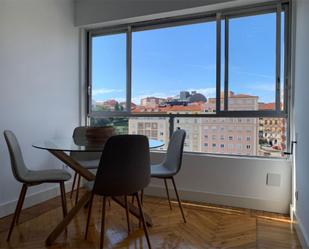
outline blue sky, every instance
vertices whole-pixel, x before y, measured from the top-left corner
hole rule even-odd
[[[136,32],[132,33],[132,102],[139,104],[140,99],[147,96],[166,97],[173,97],[183,90],[191,91],[195,90],[202,93],[207,97],[215,97],[216,71],[216,25],[214,21],[205,23],[195,24],[160,29]],[[275,101],[275,50],[276,18],[275,14],[265,14],[263,15],[230,19],[229,60],[229,82],[230,90],[236,93],[244,93],[259,96],[259,101],[270,102]],[[93,99],[97,101],[101,100],[114,99],[121,101],[125,101],[126,73],[126,38],[124,33],[93,38],[93,56],[92,65]]]

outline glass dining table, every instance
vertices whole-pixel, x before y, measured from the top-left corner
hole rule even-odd
[[[57,138],[53,139],[50,139],[38,141],[33,143],[32,146],[38,149],[42,149],[48,151],[88,181],[93,181],[96,175],[84,167],[77,161],[69,155],[69,152],[101,152],[104,148],[104,142],[97,141],[81,140],[75,140],[72,138]],[[76,205],[72,208],[64,218],[54,229],[50,234],[46,240],[46,245],[48,246],[52,244],[57,238],[66,228],[71,221],[77,214],[79,210],[87,204],[91,196],[91,192],[86,192],[79,200]],[[138,219],[140,218],[139,209],[131,203],[128,203],[129,212],[133,215]],[[157,140],[149,139],[149,145],[150,149],[158,148],[163,146],[165,144],[161,141]],[[121,206],[125,208],[124,198],[120,197],[113,197],[112,199]],[[147,225],[152,226],[152,221],[149,215],[146,213],[144,214]]]

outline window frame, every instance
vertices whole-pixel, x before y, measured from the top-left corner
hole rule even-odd
[[[174,119],[179,117],[192,118],[285,118],[287,122],[287,136],[286,149],[289,150],[290,146],[290,122],[291,88],[290,75],[291,65],[290,52],[291,6],[289,0],[283,0],[251,5],[238,8],[233,8],[174,17],[163,18],[103,28],[86,29],[86,64],[86,109],[88,118],[124,117],[128,118],[133,117],[162,117],[169,118],[169,131],[171,135],[174,130]],[[211,114],[206,112],[201,114],[169,113],[157,113],[131,114],[132,68],[132,32],[185,25],[190,24],[207,22],[216,21],[216,41],[217,45],[216,50],[216,112]],[[230,19],[239,17],[263,14],[267,13],[276,13],[276,83],[275,110],[249,110],[245,111],[228,110],[228,48],[228,35],[229,31],[228,24]],[[98,36],[116,34],[119,33],[126,33],[126,110],[122,111],[105,111],[96,112],[91,110],[92,102],[92,81],[91,77],[92,45],[92,38]],[[280,80],[281,58],[281,13],[285,12],[284,25],[284,55],[283,76],[285,78]],[[225,37],[224,41],[225,45],[224,55],[225,65],[223,69],[221,67],[221,38],[222,32],[221,21],[225,20]],[[283,110],[281,110],[280,101],[280,84],[281,80],[283,81],[284,92],[283,105]],[[221,98],[221,69],[224,73],[223,86],[224,84],[224,99]],[[221,101],[225,101],[223,111],[221,108]]]

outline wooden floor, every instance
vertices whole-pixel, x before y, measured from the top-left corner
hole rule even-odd
[[[245,209],[229,208],[221,206],[195,204],[191,203],[184,203],[184,208],[188,224],[184,224],[177,204],[173,202],[173,210],[170,211],[167,201],[159,198],[145,197],[144,208],[152,217],[154,225],[149,231],[153,248],[164,249],[177,249],[230,248],[268,248],[273,249],[280,248],[301,248],[288,217],[276,214]],[[0,219],[0,248],[45,248],[45,240],[49,233],[62,218],[62,212],[59,198],[55,198],[42,204],[23,210],[20,220],[20,224],[14,229],[10,243],[6,243],[6,237],[11,217]],[[128,236],[124,209],[120,208],[114,201],[107,209],[105,243],[104,248],[125,248],[129,249],[148,248],[143,232],[135,218],[131,216],[131,224],[134,231]],[[83,240],[87,210],[81,210],[77,217],[69,225],[67,234],[63,233],[57,240],[55,244],[48,248],[99,248],[99,243],[101,204],[101,198],[95,198],[88,240]],[[74,203],[68,199],[69,207]]]

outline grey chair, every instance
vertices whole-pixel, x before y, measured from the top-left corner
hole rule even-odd
[[[178,129],[173,133],[169,143],[165,159],[161,164],[151,165],[151,177],[156,178],[163,179],[164,181],[170,209],[172,209],[169,193],[167,185],[167,179],[170,179],[172,181],[178,202],[182,215],[184,221],[186,224],[186,219],[184,213],[175,182],[174,177],[181,169],[182,161],[183,150],[186,133],[184,129]],[[143,197],[143,190],[142,195]]]
[[[62,205],[63,216],[66,216],[67,212],[65,189],[64,182],[71,178],[70,174],[64,170],[60,169],[55,169],[34,171],[27,168],[24,162],[21,150],[17,139],[13,132],[7,130],[3,132],[8,148],[11,162],[11,166],[13,174],[17,181],[21,182],[23,184],[11,224],[7,238],[7,241],[9,241],[15,224],[19,224],[18,223],[19,218],[28,187],[44,183],[59,183],[60,185]]]
[[[110,138],[107,142],[104,148],[94,183],[88,183],[87,188],[92,193],[90,201],[85,235],[85,239],[87,239],[88,230],[92,206],[94,195],[98,195],[103,196],[102,221],[101,226],[100,248],[103,248],[104,240],[105,213],[106,199],[107,197],[116,196],[124,196],[128,224],[129,226],[127,195],[133,195],[136,197],[139,209],[141,215],[141,219],[149,248],[151,248],[148,232],[138,192],[140,191],[148,185],[150,181],[150,163],[149,146],[147,137],[140,135],[118,135]]]
[[[71,151],[70,156],[77,161],[84,167],[90,170],[93,169],[97,169],[98,167],[101,154],[100,152],[72,152]],[[73,138],[76,144],[78,144],[85,145],[87,140],[86,134],[87,130],[90,127],[83,126],[79,126],[81,127],[76,127],[73,132]],[[80,184],[81,176],[76,172],[75,172],[71,191],[70,198],[72,199],[73,194],[76,181],[76,177],[77,179],[76,196],[75,200],[75,204],[76,204],[78,200]]]

